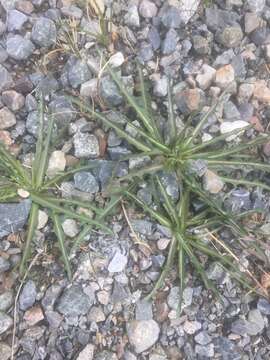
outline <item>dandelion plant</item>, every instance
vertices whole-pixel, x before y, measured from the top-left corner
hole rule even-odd
[[[71,278],[71,268],[69,258],[70,256],[63,231],[61,225],[60,216],[65,216],[69,218],[77,220],[83,227],[82,234],[79,234],[72,247],[72,254],[76,250],[76,246],[85,238],[81,235],[86,235],[94,228],[110,233],[112,231],[102,222],[109,209],[102,210],[87,202],[74,199],[65,199],[60,197],[57,190],[57,185],[66,178],[79,171],[90,169],[93,166],[87,165],[74,168],[58,174],[53,177],[48,179],[46,175],[51,148],[54,123],[53,116],[50,116],[46,135],[44,136],[45,129],[44,122],[44,105],[41,98],[39,111],[40,115],[40,122],[35,154],[31,170],[27,168],[9,152],[3,144],[0,144],[0,202],[18,201],[20,196],[27,197],[31,200],[31,206],[27,229],[27,233],[22,258],[20,265],[20,274],[23,275],[25,271],[25,267],[31,253],[31,246],[37,228],[39,211],[42,208],[46,209],[54,225],[54,232],[57,237],[64,265],[69,278]],[[89,209],[100,219],[92,218],[86,214],[82,214],[76,211],[77,207]]]
[[[268,185],[260,181],[252,181],[243,176],[243,172],[248,173],[254,171],[262,173],[270,172],[270,165],[257,160],[259,146],[270,140],[268,134],[261,134],[248,141],[245,135],[251,126],[241,129],[237,129],[225,134],[220,134],[208,141],[202,142],[202,131],[209,118],[226,95],[226,90],[206,113],[192,114],[186,121],[183,128],[179,130],[177,125],[173,102],[171,86],[168,86],[168,96],[167,117],[168,131],[162,126],[158,114],[152,114],[150,94],[145,84],[143,73],[140,67],[138,68],[139,80],[139,96],[134,96],[128,91],[118,75],[108,67],[108,71],[124,97],[130,110],[136,117],[132,119],[127,117],[127,124],[137,135],[133,136],[114,122],[107,118],[105,114],[90,107],[78,98],[71,98],[72,102],[77,105],[81,112],[92,120],[95,119],[112,129],[134,149],[132,157],[141,158],[147,157],[151,160],[147,165],[140,168],[119,179],[122,191],[130,202],[138,206],[145,212],[162,225],[168,227],[172,233],[172,239],[166,263],[160,278],[150,296],[161,286],[176,258],[178,263],[181,293],[183,291],[185,279],[185,264],[189,261],[200,275],[206,286],[214,289],[213,285],[209,280],[200,261],[200,256],[205,255],[214,259],[241,281],[242,277],[235,263],[237,257],[226,243],[219,240],[219,245],[203,241],[198,232],[200,230],[214,231],[218,235],[218,230],[225,225],[240,238],[246,235],[247,231],[242,225],[241,220],[243,216],[230,213],[205,189],[202,183],[202,175],[193,170],[199,164],[204,164],[205,171],[210,170],[224,182],[224,188],[229,190],[235,185],[250,188],[260,188],[266,191],[270,190]],[[137,196],[135,191],[123,190],[125,184],[140,184],[141,182],[149,184],[155,184],[154,191],[158,191],[157,201],[149,205],[145,203]],[[180,196],[177,202],[173,201],[168,195],[162,182],[161,172],[165,171],[176,174],[180,190]],[[195,213],[192,204],[199,201],[202,205],[202,212]],[[135,118],[140,122],[138,126],[134,125]],[[228,143],[229,137],[238,139]],[[248,275],[252,274],[247,270]],[[139,188],[135,185],[134,189]]]

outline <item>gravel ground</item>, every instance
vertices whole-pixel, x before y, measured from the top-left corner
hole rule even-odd
[[[205,2],[198,0],[108,0],[107,4],[112,14],[112,39],[105,50],[92,33],[98,32],[98,21],[87,13],[84,1],[60,0],[0,0],[0,138],[26,165],[30,165],[38,128],[37,94],[43,92],[48,109],[55,113],[57,126],[64,134],[51,157],[47,176],[51,176],[79,159],[90,161],[97,159],[99,166],[95,171],[77,173],[72,180],[61,185],[62,196],[74,196],[104,204],[105,190],[115,162],[123,155],[129,154],[132,150],[113,131],[79,116],[65,97],[66,93],[81,94],[90,105],[93,99],[108,111],[108,116],[122,125],[127,132],[131,132],[121,112],[123,98],[110,78],[105,74],[98,78],[101,70],[98,49],[111,56],[110,65],[118,70],[128,88],[133,91],[137,60],[141,63],[151,83],[154,108],[164,113],[167,103],[168,78],[172,78],[175,107],[180,125],[185,116],[202,107],[204,112],[230,83],[229,93],[203,129],[203,138],[209,139],[234,128],[242,128],[249,123],[254,124],[257,134],[268,130],[270,115],[270,0],[218,0]],[[145,359],[154,360],[177,359],[270,359],[270,302],[242,290],[217,264],[205,262],[209,278],[217,282],[223,302],[212,296],[190,270],[184,295],[183,309],[180,318],[176,313],[179,294],[176,269],[172,269],[169,279],[152,303],[144,302],[143,297],[152,287],[163,265],[171,236],[166,230],[140,213],[127,208],[128,217],[134,231],[149,247],[137,243],[122,211],[112,219],[113,238],[100,232],[89,235],[89,240],[72,261],[74,272],[72,284],[67,282],[47,214],[41,211],[35,241],[37,256],[26,281],[21,288],[17,301],[16,334],[13,348],[15,360],[37,359],[56,360],[73,359],[84,360]],[[16,267],[20,259],[24,225],[27,219],[30,205],[27,199],[18,204],[0,205],[0,360],[9,360],[11,355],[15,297],[20,287]],[[204,180],[205,189],[224,201],[226,207],[238,212],[262,206],[268,211],[270,202],[266,194],[256,190],[252,192],[239,187],[232,190],[224,199],[223,186],[210,171]],[[173,175],[164,174],[167,192],[176,199],[179,195],[178,183]],[[63,230],[71,240],[80,230],[75,220],[63,219]],[[120,164],[117,176],[123,175],[142,164],[133,159]],[[256,260],[243,252],[240,257],[244,264],[257,266]],[[264,146],[262,156],[268,162],[270,157],[270,142]],[[73,31],[76,42],[66,43],[67,31]],[[146,187],[141,187],[140,196],[151,202]],[[265,234],[269,235],[269,213],[262,228]],[[266,262],[259,265],[266,268],[270,260],[268,248],[265,252]],[[224,230],[220,235],[229,242],[229,234]],[[249,136],[254,136],[255,130],[250,130]]]

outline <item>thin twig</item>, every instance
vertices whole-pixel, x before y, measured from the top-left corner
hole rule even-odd
[[[123,212],[124,216],[132,234],[132,236],[136,239],[135,244],[143,245],[144,246],[152,252],[152,251],[151,247],[140,239],[136,233],[130,221],[126,210],[124,206],[123,202],[122,200],[121,205]]]
[[[26,279],[31,269],[34,265],[36,262],[38,258],[42,253],[44,251],[41,251],[37,253],[31,262],[27,270],[26,271],[24,276],[22,280],[21,281],[20,285],[16,294],[14,305],[13,327],[12,339],[11,354],[11,360],[14,360],[14,352],[15,342],[16,330],[17,312],[17,304],[20,293]]]

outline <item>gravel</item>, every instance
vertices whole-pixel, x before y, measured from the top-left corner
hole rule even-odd
[[[12,204],[0,204],[0,239],[7,235],[13,232],[16,232],[22,229],[27,220],[31,205],[31,203],[29,200],[25,200],[20,203]]]
[[[56,38],[57,34],[56,27],[55,23],[51,20],[47,18],[43,17],[40,17],[35,23],[32,29],[32,34],[31,34],[33,42],[39,46],[44,47],[49,47],[55,44],[56,42]]]
[[[72,286],[64,291],[59,300],[59,302],[57,306],[57,311],[58,311],[62,314],[69,317],[73,317],[85,314],[90,310],[92,303],[91,305],[90,299],[83,291],[80,285],[72,285]]]
[[[24,286],[23,287],[21,293],[19,297],[19,305],[20,309],[25,311],[26,310],[30,308],[35,302],[37,294],[37,291],[35,283],[31,280],[28,280]]]
[[[6,50],[8,54],[12,59],[17,60],[24,60],[28,59],[33,52],[35,48],[33,43],[28,39],[24,38],[20,35],[15,35],[8,38],[6,44]]]
[[[135,320],[127,324],[127,333],[129,340],[131,344],[134,348],[136,353],[139,354],[153,346],[157,341],[159,336],[160,330],[158,324],[153,320],[147,320],[139,321]]]

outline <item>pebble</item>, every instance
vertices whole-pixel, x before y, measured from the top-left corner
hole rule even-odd
[[[113,80],[108,76],[106,76],[101,79],[100,84],[100,95],[102,98],[108,105],[113,106],[118,106],[122,103],[123,99],[123,97],[119,91],[117,86]]]
[[[30,327],[35,325],[44,319],[43,311],[39,305],[35,306],[26,311],[24,315],[24,319]]]
[[[6,25],[4,24],[5,23],[0,20],[0,37],[6,30]]]
[[[20,0],[16,2],[16,9],[26,14],[30,14],[34,11],[34,7],[30,1],[26,0]]]
[[[127,333],[129,340],[130,344],[134,347],[136,353],[139,354],[148,349],[152,347],[157,341],[159,337],[160,330],[158,325],[155,321],[151,319],[152,320],[144,320],[140,321],[134,320],[127,324]]]
[[[190,114],[190,113],[199,109],[201,104],[201,95],[200,90],[196,88],[197,89],[189,89],[181,91],[176,93],[175,99],[177,106],[182,113],[186,115]]]
[[[42,210],[39,210],[38,217],[38,223],[37,228],[38,230],[43,229],[46,225],[48,221],[48,216],[46,212]]]
[[[73,219],[65,219],[63,223],[62,222],[62,227],[65,234],[66,235],[71,238],[73,238],[78,234],[80,230],[75,220]]]
[[[161,44],[161,40],[159,32],[156,28],[152,26],[149,30],[148,33],[147,37],[151,45],[154,50],[158,50]]]
[[[154,95],[160,97],[164,97],[167,95],[168,91],[168,78],[165,76],[164,76],[160,78],[155,79],[153,91]]]
[[[99,144],[98,140],[94,135],[85,133],[78,132],[74,135],[73,139],[75,151],[75,156],[78,158],[87,158],[94,159],[98,157],[100,153]]]
[[[209,344],[207,345],[203,345],[205,346],[199,345],[195,345],[195,353],[199,355],[200,356],[208,358],[213,358],[215,353],[214,349],[214,345],[213,344]]]
[[[21,109],[24,105],[25,103],[25,99],[23,95],[13,90],[7,90],[9,91],[4,91],[2,94],[2,100],[5,105],[12,111],[17,111]]]
[[[20,35],[15,35],[8,38],[6,44],[6,50],[9,56],[14,59],[17,60],[26,60],[33,52],[35,48],[32,42],[28,39],[24,38]]]
[[[78,20],[82,18],[83,14],[83,12],[80,8],[75,5],[71,4],[70,6],[65,6],[60,9],[62,14],[68,17],[75,18],[73,19],[78,19]]]
[[[125,22],[128,26],[136,28],[140,27],[140,19],[138,11],[138,8],[136,4],[129,6],[128,10],[124,18],[125,20]]]
[[[162,52],[164,55],[168,55],[175,51],[178,40],[178,34],[175,29],[172,28],[171,30],[170,28],[166,34],[164,41],[162,43]]]
[[[116,53],[110,57],[109,61],[109,65],[113,68],[117,68],[121,66],[124,62],[125,60],[124,55],[120,52],[118,52]]]
[[[13,292],[10,290],[8,290],[0,294],[0,311],[6,312],[4,311],[6,311],[12,306],[13,302]]]
[[[0,312],[0,335],[7,331],[12,326],[13,322],[12,318],[4,313],[2,312]]]
[[[0,129],[2,130],[7,129],[15,125],[16,123],[16,118],[14,114],[6,107],[2,107],[4,108],[0,109]]]
[[[162,14],[161,19],[161,20],[163,24],[166,28],[174,28],[178,29],[182,23],[180,12],[180,9],[179,9],[174,6],[167,6]]]
[[[266,4],[266,1],[264,0],[248,0],[246,1],[248,9],[253,12],[259,13],[262,12]]]
[[[221,134],[225,134],[234,130],[239,129],[239,130],[247,127],[249,124],[248,122],[241,120],[235,120],[237,121],[229,122],[223,122],[220,126],[220,130]],[[234,134],[227,137],[226,140],[227,141],[229,142],[237,138],[242,132],[240,130],[238,134]]]
[[[76,359],[77,360],[92,360],[94,356],[94,346],[93,344],[90,344],[86,345],[84,349],[81,351]]]
[[[210,343],[212,339],[206,331],[203,331],[199,332],[199,333],[195,335],[194,339],[196,342],[197,343],[201,345],[206,345]]]
[[[218,34],[217,39],[222,45],[228,48],[234,48],[239,46],[243,37],[243,33],[241,27],[238,25],[234,25],[236,26],[227,26]]]
[[[270,315],[270,304],[266,299],[262,298],[261,297],[258,301],[257,305],[257,309],[263,314],[266,315]]]
[[[0,92],[1,92],[10,88],[13,84],[12,76],[10,74],[6,68],[0,64]]]
[[[142,300],[141,300],[137,302],[136,307],[136,320],[149,320],[153,319],[152,304],[150,301]]]
[[[89,322],[90,321],[97,323],[105,321],[106,318],[104,313],[100,307],[99,307],[93,306],[95,307],[92,307],[88,315]]]
[[[73,317],[86,314],[90,310],[91,306],[91,303],[89,298],[83,291],[80,285],[72,285],[70,288],[66,289],[62,295],[61,296],[59,302],[57,306],[57,311],[58,311],[64,315],[69,317]]]
[[[8,360],[10,359],[11,351],[11,347],[7,344],[3,342],[0,342],[0,348],[1,360]]]
[[[189,21],[195,14],[199,6],[200,2],[200,0],[181,0],[180,5],[180,17],[181,21],[185,26]]]
[[[10,269],[10,265],[9,261],[1,256],[0,257],[0,274],[9,270]]]
[[[252,325],[249,330],[249,334],[252,335],[257,335],[257,334],[262,332],[265,326],[264,321],[264,319],[261,313],[258,309],[253,309],[249,311],[248,316],[248,320]]]
[[[250,36],[251,40],[256,46],[260,46],[269,44],[270,42],[270,29],[267,27],[261,27],[263,28],[259,28],[252,32]]]
[[[259,80],[255,82],[254,86],[253,97],[260,102],[266,104],[270,104],[270,88],[267,86],[265,81],[263,80]]]
[[[203,90],[205,90],[209,88],[214,80],[216,75],[216,70],[212,67],[206,64],[204,64],[201,69],[199,74],[196,76],[196,80],[198,84],[199,87]]]
[[[11,233],[15,233],[22,229],[28,219],[28,215],[31,207],[31,200],[25,200],[19,203],[5,204],[0,204],[0,238],[4,237]]]
[[[95,79],[90,79],[89,81],[85,81],[87,82],[81,84],[80,91],[80,95],[85,98],[90,98],[94,99],[97,98],[98,94],[98,79],[94,78]]]
[[[59,150],[55,150],[57,151],[53,151],[49,159],[47,171],[47,176],[51,178],[58,174],[59,173],[64,171],[66,166],[66,162],[65,153]]]
[[[11,10],[8,12],[7,21],[7,25],[8,31],[12,32],[13,31],[20,31],[25,23],[28,21],[28,17],[24,14],[21,12],[17,10]]]
[[[224,185],[223,181],[221,180],[219,176],[212,171],[207,169],[203,176],[203,185],[204,189],[212,194],[216,194],[220,192],[223,189]]]
[[[215,85],[222,89],[223,90],[233,83],[235,79],[235,73],[234,69],[232,65],[229,64],[222,67],[216,71],[215,81]]]
[[[34,43],[42,47],[49,47],[55,44],[56,44],[56,40],[57,32],[55,24],[52,20],[44,17],[40,17],[35,23],[32,29],[32,39]]]
[[[80,190],[84,192],[93,193],[97,193],[99,190],[99,185],[96,179],[92,173],[90,172],[84,171],[80,171],[82,172],[77,172],[74,176],[75,187]]]
[[[195,35],[193,38],[193,47],[196,53],[200,55],[207,55],[211,50],[208,40],[202,36],[198,35]]]
[[[261,20],[259,16],[255,13],[246,13],[245,16],[245,31],[248,35],[249,34],[259,27],[261,22]]]
[[[109,263],[108,267],[108,271],[112,273],[121,272],[124,270],[127,264],[127,256],[123,254],[118,250],[116,252]]]
[[[139,12],[142,17],[149,19],[155,17],[157,14],[158,9],[157,8],[155,4],[151,1],[147,0],[142,0],[142,1],[139,6]]]
[[[23,287],[19,297],[19,305],[20,309],[24,311],[30,308],[35,302],[37,294],[36,286],[34,282],[32,280],[28,280],[24,286]]]
[[[185,322],[183,326],[184,331],[189,335],[193,335],[194,334],[199,330],[200,330],[202,326],[200,322],[196,321],[185,321]]]
[[[77,88],[82,84],[91,79],[92,75],[88,65],[87,66],[87,62],[83,60],[77,59],[75,63],[70,66],[68,72],[68,80],[71,86],[76,89]]]

